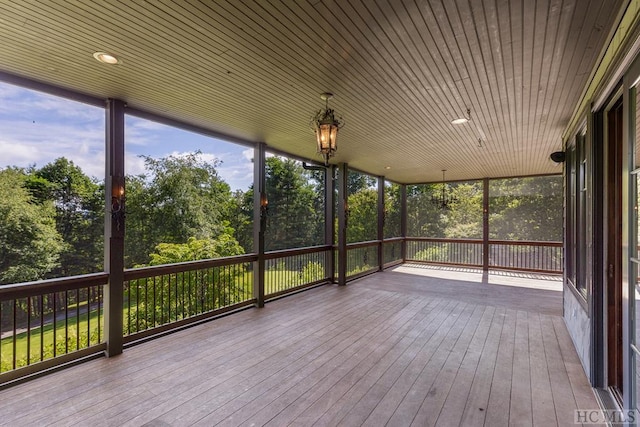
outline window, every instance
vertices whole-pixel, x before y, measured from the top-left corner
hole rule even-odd
[[[574,144],[566,149],[566,190],[567,200],[566,211],[567,225],[565,237],[566,241],[566,272],[569,283],[586,299],[587,295],[587,250],[588,246],[587,237],[587,157],[586,137],[584,130],[576,136]]]

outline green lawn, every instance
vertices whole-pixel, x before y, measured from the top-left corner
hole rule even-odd
[[[48,349],[50,353],[53,345],[54,329],[54,325],[51,323],[42,327],[42,334],[40,327],[32,327],[29,340],[27,332],[20,333],[16,337],[16,350],[17,359],[26,358],[28,343],[30,343],[31,362],[40,360],[41,348]],[[93,310],[88,317],[86,312],[82,313],[79,318],[73,317],[68,320],[68,336],[73,338],[69,344],[69,351],[75,350],[77,343],[76,339],[78,328],[81,334],[86,334],[89,323],[92,330],[96,329],[98,324],[98,310]],[[13,358],[13,339],[11,337],[0,340],[0,356],[3,363],[10,362]],[[64,343],[65,337],[65,325],[64,320],[56,322],[56,343]],[[76,311],[70,310],[70,315]],[[80,348],[84,347],[81,342]],[[100,321],[103,320],[101,315]]]

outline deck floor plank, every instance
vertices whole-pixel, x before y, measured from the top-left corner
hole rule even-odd
[[[449,333],[461,319],[468,318],[463,316],[464,313],[459,314],[451,313],[452,314],[442,326],[438,326],[437,332],[433,335],[429,341],[425,343],[391,387],[389,387],[384,396],[377,404],[363,424],[366,426],[373,426],[387,423],[407,394],[421,373],[436,354]],[[470,316],[474,306],[468,304],[467,309]]]
[[[280,425],[284,424],[306,426],[311,425],[319,419],[329,407],[335,405],[338,399],[342,400],[352,386],[378,363],[390,349],[382,346],[376,346],[375,350],[353,368],[339,366],[333,378],[325,380],[323,384],[306,392],[293,402],[284,410],[269,422],[273,425]],[[434,336],[441,329],[446,327],[445,322],[449,319],[451,311],[460,310],[461,303],[452,301],[443,301],[429,316],[422,319],[419,326],[407,332],[406,337],[414,336],[419,330],[424,337],[423,341],[417,338],[409,347],[409,351],[416,346],[418,342],[423,342]]]
[[[483,311],[483,306],[468,304],[466,309],[463,315],[457,316],[455,324],[448,332],[444,339],[440,344],[433,355],[421,371],[416,372],[417,376],[411,383],[408,391],[389,417],[388,425],[393,426],[403,426],[410,425],[413,421],[421,406],[429,394],[433,395],[435,390],[431,388],[438,374],[442,369],[448,358],[453,352],[456,344],[459,340],[462,333],[479,321]]]
[[[541,316],[537,313],[529,313],[529,354],[531,374],[531,384],[533,424],[538,425],[551,426],[558,425],[558,421],[556,417],[556,403],[553,398],[549,368],[546,358],[546,351],[542,334]]]
[[[388,360],[393,360],[412,346],[415,341],[414,335],[425,328],[429,321],[437,321],[443,311],[433,312],[428,316],[420,315],[412,317],[412,325],[408,328],[403,326],[399,333],[392,335],[384,342],[373,343],[369,341],[370,349],[369,353],[360,352],[357,358],[353,358],[356,363],[340,366],[340,361],[337,361],[338,365],[333,367],[325,377],[312,388],[298,386],[289,390],[284,394],[272,405],[258,417],[251,418],[245,425],[257,424],[259,425],[266,421],[266,417],[271,417],[266,424],[275,426],[287,425],[311,404],[319,393],[328,392],[334,393],[334,386],[350,372],[357,369],[359,374],[353,378],[366,378],[370,372],[377,367],[384,366]],[[369,366],[368,370],[364,370],[365,366]]]
[[[483,426],[485,422],[493,379],[496,371],[504,368],[496,363],[506,316],[505,308],[498,308],[494,314],[492,323],[483,346],[479,361],[472,381],[471,388],[467,397],[462,403],[465,405],[461,420],[461,424],[465,426]]]
[[[205,382],[196,387],[192,387],[192,382],[180,379],[183,392],[177,395],[175,387],[167,390],[164,395],[167,401],[163,404],[158,403],[144,416],[138,416],[132,419],[131,425],[150,419],[157,419],[170,425],[174,423],[189,424],[208,414],[212,409],[223,405],[237,394],[249,388],[254,384],[259,384],[268,377],[285,369],[290,369],[281,373],[285,376],[291,372],[291,368],[295,362],[314,360],[327,356],[327,352],[336,352],[350,343],[351,337],[348,331],[340,331],[342,322],[347,317],[339,317],[337,321],[333,318],[327,318],[324,322],[316,320],[312,330],[302,329],[298,335],[301,341],[289,342],[284,334],[281,339],[277,336],[246,353],[250,365],[245,365],[238,371],[222,367],[225,371],[220,373],[215,380]],[[348,319],[366,330],[367,324],[376,326],[378,317],[392,315],[403,306],[407,304],[406,300],[392,298],[384,306],[375,311],[366,312],[359,306],[354,307],[354,312]],[[165,413],[160,417],[156,417],[160,407]],[[194,372],[201,372],[204,367],[195,367]],[[370,302],[369,306],[378,307],[376,303]],[[287,328],[288,334],[293,333]]]
[[[423,304],[414,304],[406,300],[404,306],[389,311],[378,311],[377,315],[360,324],[352,323],[341,332],[342,341],[337,345],[331,341],[316,353],[310,353],[304,358],[292,363],[286,363],[281,371],[262,372],[260,376],[250,378],[251,383],[255,383],[262,378],[253,392],[240,397],[240,403],[249,402],[259,399],[261,403],[254,405],[265,408],[259,414],[263,421],[258,424],[264,424],[271,418],[278,407],[283,404],[278,401],[292,388],[296,389],[298,393],[303,387],[312,387],[325,376],[331,374],[335,369],[335,365],[345,360],[349,363],[356,363],[364,356],[373,350],[372,343],[378,338],[382,341],[386,338],[392,340],[391,347],[397,344],[397,335],[401,335],[404,328],[410,328],[414,326],[412,319],[414,313],[413,308],[423,308]],[[198,411],[202,417],[196,418],[191,414],[187,417],[182,417],[176,420],[179,424],[189,424],[194,421],[204,425],[211,425],[227,418],[224,409],[233,410],[231,414],[245,407],[235,405],[228,408],[217,408],[213,411]],[[249,384],[242,384],[244,390],[250,390]],[[290,378],[290,381],[282,382],[281,377]],[[224,395],[232,394],[231,390]]]
[[[577,408],[576,401],[561,353],[552,318],[541,314],[541,322],[542,334],[552,393],[555,407],[556,417],[559,425],[570,425],[574,420],[574,413]]]
[[[461,354],[462,358],[451,358],[451,371],[444,371],[447,375],[442,377],[446,383],[440,389],[447,391],[441,395],[445,398],[438,411],[438,403],[434,406],[423,404],[412,425],[419,426],[452,425],[459,425],[465,406],[470,389],[484,345],[492,323],[496,308],[486,305],[484,312],[465,351],[455,352]],[[436,411],[425,409],[435,407]],[[464,340],[459,343],[464,346]],[[460,363],[456,366],[456,360]],[[448,382],[445,378],[451,378]]]
[[[119,357],[92,360],[0,391],[0,426],[56,425],[131,426],[192,425],[350,426],[509,425],[570,425],[576,409],[594,409],[598,406],[560,314],[562,307],[561,282],[537,281],[524,275],[508,277],[405,265],[355,281],[346,287],[322,286],[268,303],[264,309],[248,309],[130,347]]]
[[[499,347],[492,380],[490,385],[489,400],[485,417],[484,425],[491,426],[507,426],[509,423],[509,407],[505,406],[505,402],[510,402],[513,371],[514,346],[517,314],[515,310],[507,309],[501,334]]]
[[[570,337],[563,319],[559,317],[552,317],[553,326],[558,339],[558,343],[565,368],[576,403],[577,408],[585,410],[592,409],[599,409],[594,400],[592,391]],[[605,426],[603,425],[594,423],[589,426]]]
[[[512,371],[511,392],[509,403],[509,425],[528,426],[533,426],[532,398],[530,356],[528,312],[518,311],[516,315],[516,322],[514,342],[514,350]]]
[[[485,306],[476,306],[476,309],[464,328],[458,335],[452,349],[443,354],[445,358],[444,364],[433,364],[434,368],[439,367],[438,372],[425,372],[423,381],[419,381],[414,384],[413,394],[422,397],[422,401],[411,421],[411,425],[422,426],[433,424],[437,418],[445,402],[461,363],[469,345],[482,319],[486,320],[488,311],[492,312],[492,308]],[[403,413],[405,408],[401,405],[394,415]],[[424,387],[425,383],[431,382],[430,387]],[[414,399],[408,401],[413,403]],[[392,423],[397,422],[392,419]]]
[[[435,324],[431,322],[428,324],[424,323],[421,332],[406,350],[388,367],[384,364],[379,364],[378,369],[372,369],[346,393],[350,400],[356,403],[350,408],[344,404],[341,412],[349,411],[340,419],[335,416],[334,421],[344,425],[360,425],[366,420],[398,378],[434,335],[437,329],[444,331],[448,330],[447,325]],[[461,304],[446,314],[450,322],[459,316],[465,307]]]

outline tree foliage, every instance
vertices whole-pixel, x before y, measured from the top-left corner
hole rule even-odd
[[[562,214],[563,182],[561,176],[546,176],[489,180],[489,230],[491,239],[507,240],[562,241]],[[455,238],[482,238],[483,211],[482,206],[483,190],[481,181],[465,182],[447,184],[447,190],[454,200],[448,209],[443,209],[431,200],[441,195],[442,184],[424,184],[407,186],[407,221],[408,235],[418,237]]]
[[[378,202],[377,182],[375,178],[355,171],[349,171],[347,178],[347,207],[348,211],[347,228],[347,242],[350,243],[373,240],[377,240],[378,214],[377,206]]]
[[[150,254],[150,260],[149,265],[161,265],[191,261],[195,260],[210,259],[227,256],[240,255],[245,252],[234,237],[227,233],[223,233],[215,240],[210,239],[204,240],[199,240],[193,237],[189,238],[186,243],[181,244],[171,243],[159,243],[154,252]]]
[[[376,188],[364,188],[348,196],[348,209],[349,211],[347,225],[347,242],[350,243],[374,240],[378,239],[377,232],[378,219],[377,202],[378,195]]]
[[[240,246],[244,249],[245,253],[249,253],[253,252],[253,223],[254,219],[253,208],[253,187],[250,187],[247,191],[237,190],[233,192],[230,202],[230,212],[229,219],[231,228],[235,231],[235,236]]]
[[[33,170],[27,181],[27,185],[38,202],[45,205],[52,201],[55,208],[55,218],[56,228],[64,243],[60,256],[59,268],[53,272],[54,276],[70,276],[103,270],[103,261],[104,187],[91,179],[77,166],[65,158],[59,158],[38,170]]]
[[[413,237],[445,237],[445,226],[442,209],[432,202],[432,198],[437,195],[438,189],[435,184],[423,184],[419,185],[407,185],[407,235]]]
[[[483,192],[482,181],[455,183],[449,186],[450,192],[453,198],[450,209],[441,210],[441,221],[445,224],[444,235],[448,238],[474,238],[478,239],[482,238],[483,217],[482,206]]]
[[[515,178],[490,181],[490,238],[504,240],[558,241],[562,241],[562,233],[563,213],[562,209],[563,197],[563,182],[561,176]]]
[[[305,170],[299,161],[281,157],[274,156],[266,158],[265,183],[268,204],[265,237],[267,251],[324,244],[324,176],[322,171]],[[231,221],[236,231],[237,238],[247,252],[253,251],[253,186],[245,192],[238,191],[233,195]]]
[[[384,205],[385,209],[384,228],[384,238],[401,237],[401,202],[400,185],[392,183],[388,183],[385,187],[384,195],[385,199]]]
[[[55,210],[52,201],[37,202],[26,187],[27,177],[24,171],[13,168],[8,168],[0,171],[0,236],[0,284],[4,284],[38,280],[50,277],[51,272],[60,267],[60,254],[65,250],[62,238],[56,229]]]
[[[127,230],[125,234],[126,264],[130,266],[150,263],[150,255],[160,243],[184,244],[191,238],[208,241],[215,241],[225,234],[232,235],[233,231],[230,227],[231,192],[229,187],[218,175],[216,168],[220,161],[207,162],[202,160],[200,151],[182,156],[172,156],[156,159],[147,156],[143,156],[148,174],[127,178]]]

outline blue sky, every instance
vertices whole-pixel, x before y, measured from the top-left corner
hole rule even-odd
[[[102,180],[104,176],[104,110],[99,108],[0,82],[0,168],[11,166],[26,167],[30,165],[41,167],[59,157],[66,157],[82,168],[86,174]],[[127,174],[140,174],[144,172],[144,162],[138,155],[146,155],[156,158],[192,152],[200,149],[203,161],[217,159],[223,162],[217,169],[219,174],[232,188],[246,190],[253,181],[253,149],[170,127],[158,123],[127,116],[125,132],[125,169]]]

